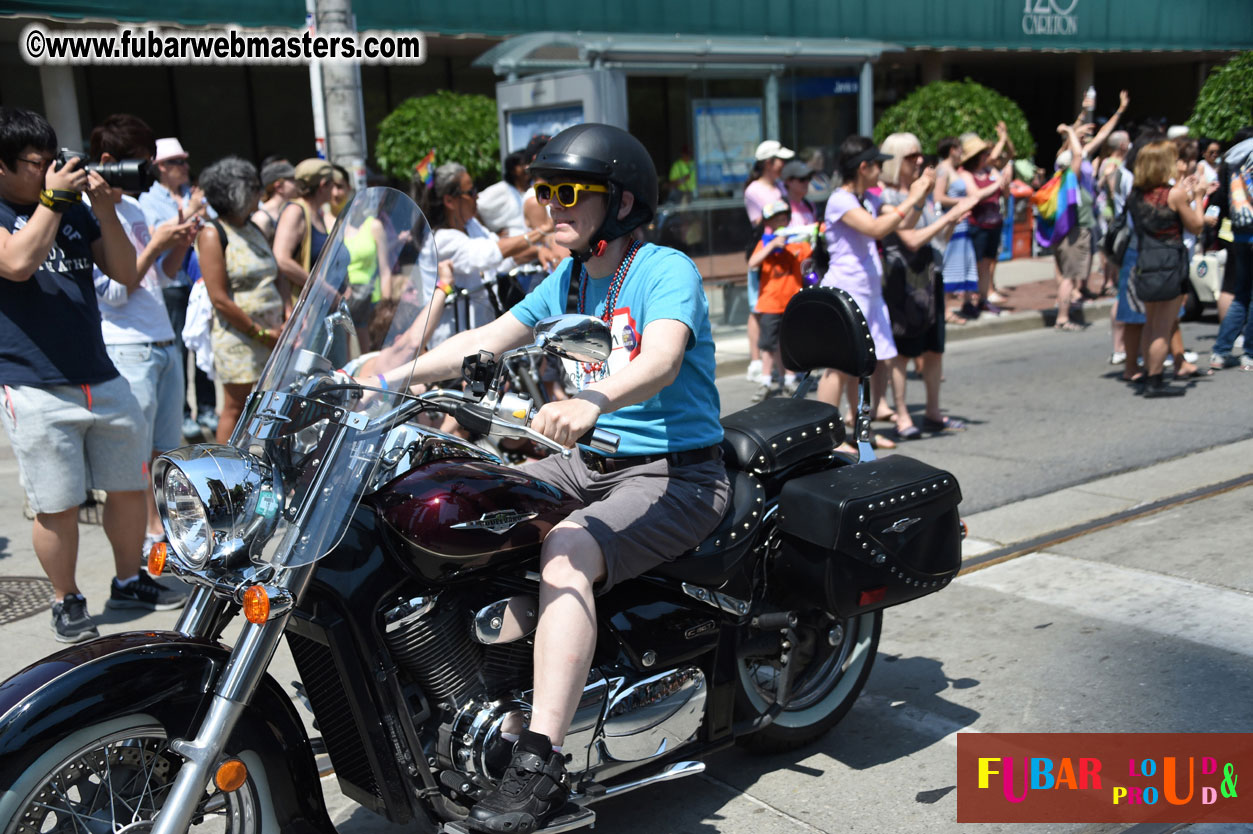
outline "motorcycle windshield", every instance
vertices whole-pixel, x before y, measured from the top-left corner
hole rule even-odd
[[[254,562],[293,567],[316,561],[334,548],[378,466],[389,415],[406,402],[410,368],[422,341],[427,303],[434,289],[438,261],[432,233],[422,212],[407,195],[390,188],[370,188],[357,194],[340,214],[236,428],[230,443],[258,457],[269,467],[271,496],[259,503],[257,512],[273,515],[273,532],[253,541],[250,554]]]

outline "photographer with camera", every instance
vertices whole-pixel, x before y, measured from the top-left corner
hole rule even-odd
[[[33,547],[54,588],[53,629],[59,642],[78,642],[98,634],[74,579],[78,547],[78,508],[90,488],[108,492],[102,523],[112,546],[118,585],[137,576],[136,554],[143,540],[147,452],[140,408],[125,379],[121,378],[104,348],[92,264],[127,288],[137,286],[136,258],[111,202],[109,186],[99,174],[87,171],[79,158],[55,163],[57,137],[45,118],[25,109],[0,107],[0,381],[4,395],[0,416],[18,462],[22,484],[34,513]],[[95,219],[80,200],[85,191],[95,197],[99,208]]]
[[[92,162],[111,185],[106,201],[112,203],[136,255],[137,286],[125,287],[97,268],[94,279],[100,302],[103,338],[109,357],[130,386],[143,411],[145,436],[153,456],[182,445],[181,420],[186,385],[177,335],[171,325],[161,290],[177,275],[200,225],[199,216],[180,221],[176,218],[150,229],[136,196],[150,183],[151,160],[156,151],[156,138],[147,124],[131,114],[115,114],[94,129],[89,143]],[[143,562],[152,544],[166,538],[150,491],[147,497],[147,533],[139,555]],[[157,597],[172,601],[170,595],[152,591]]]

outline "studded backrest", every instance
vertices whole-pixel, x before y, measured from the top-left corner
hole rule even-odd
[[[859,378],[870,377],[876,362],[873,339],[864,316],[854,299],[846,291],[828,287],[812,287],[796,293],[786,307],[781,324],[780,343],[783,365],[790,370],[807,371],[822,368],[832,368]]]

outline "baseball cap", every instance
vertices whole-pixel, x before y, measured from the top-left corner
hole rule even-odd
[[[793,159],[785,164],[781,172],[781,178],[786,179],[808,179],[814,175],[814,170],[804,163],[798,160]]]
[[[289,163],[285,162],[274,162],[264,167],[261,172],[261,178],[263,187],[267,187],[276,182],[283,179],[296,179],[296,173],[295,168]]]
[[[331,176],[332,168],[329,162],[320,158],[310,158],[302,161],[293,169],[294,178],[301,182],[308,187],[312,187],[323,179]]]
[[[171,137],[157,139],[156,147],[156,154],[154,158],[154,162],[160,162],[172,159],[187,158],[189,155],[182,146],[178,138]]]
[[[789,204],[783,200],[777,200],[769,203],[764,206],[762,212],[762,219],[768,219],[774,216],[785,213],[790,213],[791,210]]]
[[[755,152],[755,159],[759,161],[767,160],[772,158],[789,159],[794,157],[795,153],[776,140],[765,140],[758,145]]]

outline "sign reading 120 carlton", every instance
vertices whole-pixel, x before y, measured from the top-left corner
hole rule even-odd
[[[1078,15],[1074,12],[1079,0],[1022,0],[1025,4],[1022,21],[1023,33],[1030,35],[1051,35],[1072,36],[1078,34]]]

